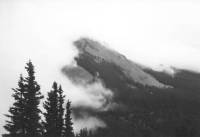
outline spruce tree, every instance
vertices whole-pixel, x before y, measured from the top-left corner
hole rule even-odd
[[[44,114],[45,120],[44,125],[45,131],[45,135],[48,137],[52,137],[56,136],[57,137],[61,137],[63,136],[64,124],[64,106],[63,108],[64,100],[65,96],[63,95],[63,91],[61,86],[60,85],[58,89],[58,84],[55,82],[54,81],[52,88],[53,88],[48,94],[47,100],[45,102],[43,106],[46,111]]]
[[[64,116],[63,118],[64,114],[64,107],[63,107],[65,95],[64,97],[63,92],[61,85],[60,84],[58,91],[58,126],[57,124],[58,128],[58,137],[62,137],[63,135],[64,121]]]
[[[46,113],[44,113],[45,120],[44,125],[46,131],[45,132],[45,136],[48,137],[59,137],[58,134],[58,87],[56,82],[54,82],[52,88],[52,89],[48,94],[47,100],[46,100],[44,104],[44,108],[46,111]]]
[[[24,96],[25,90],[24,79],[22,75],[20,75],[20,78],[18,82],[18,88],[12,89],[14,92],[15,93],[11,96],[15,99],[13,105],[9,110],[9,113],[11,114],[5,115],[11,120],[7,121],[6,120],[6,125],[3,127],[9,132],[8,134],[9,136],[14,137],[24,137],[26,132],[25,131],[25,115],[24,111],[25,107],[25,100]]]
[[[35,79],[35,74],[34,67],[31,61],[29,61],[26,65],[25,69],[27,70],[28,76],[24,78],[23,78],[21,74],[18,84],[18,88],[14,89],[13,88],[14,93],[13,96],[15,100],[12,107],[9,110],[10,114],[5,116],[10,117],[10,121],[7,121],[7,124],[3,127],[9,132],[9,136],[14,137],[37,137],[41,135],[40,111],[39,107],[40,101],[43,97],[41,94],[40,90],[40,86],[38,84]]]
[[[26,67],[25,68],[28,74],[28,75],[25,79],[26,92],[25,93],[26,104],[25,108],[26,126],[27,137],[37,137],[41,135],[41,130],[40,115],[41,111],[39,108],[40,100],[44,97],[41,95],[40,88],[40,87],[35,79],[35,72],[34,67],[31,61],[29,61],[26,65]]]
[[[73,126],[71,115],[72,112],[71,107],[71,103],[68,99],[66,107],[65,121],[64,136],[65,137],[74,137],[73,127],[72,124]]]
[[[89,132],[87,128],[84,128],[80,130],[79,137],[89,137]]]

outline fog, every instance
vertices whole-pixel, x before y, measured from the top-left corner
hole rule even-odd
[[[200,21],[199,17],[200,9],[200,2],[187,0],[183,1],[176,0],[170,1],[165,0],[161,1],[154,0],[150,2],[146,1],[128,0],[123,2],[119,0],[101,1],[88,0],[84,1],[78,0],[68,0],[70,1],[54,0],[49,1],[43,0],[38,0],[34,1],[28,0],[9,1],[5,0],[1,0],[0,3],[0,116],[0,126],[4,125],[5,117],[1,115],[7,113],[8,107],[12,104],[11,97],[12,92],[11,88],[16,87],[18,79],[20,73],[25,73],[24,68],[26,62],[30,59],[35,63],[37,80],[42,87],[42,91],[45,95],[50,89],[53,81],[57,81],[58,83],[62,84],[66,94],[72,101],[77,102],[84,96],[89,100],[95,96],[90,97],[86,96],[82,90],[87,91],[88,87],[86,89],[74,86],[60,71],[63,66],[72,63],[73,57],[77,55],[77,51],[72,45],[73,41],[81,37],[88,37],[104,43],[104,45],[117,51],[125,55],[131,60],[156,69],[172,66],[200,71],[200,38]],[[3,128],[0,128],[0,133],[4,132]],[[97,98],[96,106],[100,105]]]

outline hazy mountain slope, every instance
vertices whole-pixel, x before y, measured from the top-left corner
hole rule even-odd
[[[180,70],[177,69],[176,74],[173,76],[171,76],[165,73],[161,72],[157,72],[150,69],[145,69],[145,71],[153,76],[160,81],[165,84],[172,85],[173,87],[185,89],[194,90],[200,91],[200,75],[199,73],[186,70],[182,70],[178,69]]]
[[[127,59],[122,55],[104,47],[94,41],[86,39],[81,39],[75,42],[75,46],[79,49],[79,56],[75,57],[78,67],[68,69],[65,66],[62,71],[68,76],[75,80],[78,79],[89,81],[85,83],[95,82],[95,79],[101,79],[105,87],[109,89],[113,92],[113,99],[107,101],[115,104],[115,107],[111,107],[105,111],[101,111],[88,108],[74,108],[75,112],[77,115],[84,111],[91,115],[99,118],[106,123],[107,127],[102,129],[97,130],[95,136],[98,137],[154,137],[199,137],[200,119],[200,74],[184,70],[177,70],[175,75],[172,78],[172,76],[162,72],[158,72],[138,65]],[[72,77],[75,73],[76,77]],[[73,69],[72,73],[70,69]],[[165,85],[170,85],[171,87],[167,86]]]
[[[107,63],[112,63],[121,69],[121,70],[126,76],[127,77],[133,80],[134,82],[139,83],[143,85],[153,86],[162,88],[167,86],[163,84],[158,81],[153,77],[147,73],[144,72],[140,66],[127,59],[127,58],[120,54],[103,46],[99,43],[95,41],[88,39],[84,38],[86,39],[81,39],[77,41],[74,42],[75,45],[79,51],[79,56],[86,55],[90,56],[90,59],[95,62],[98,63],[106,62]]]

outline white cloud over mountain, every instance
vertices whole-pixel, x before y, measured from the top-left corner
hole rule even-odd
[[[200,11],[200,3],[197,1],[188,1],[190,0],[181,1],[177,0],[173,1],[162,0],[164,1],[135,1],[129,0],[124,2],[120,1],[95,1],[89,0],[83,1],[79,0],[63,1],[48,1],[44,0],[36,1],[26,1],[22,0],[16,1],[1,0],[0,3],[0,67],[0,110],[1,114],[7,112],[10,103],[11,88],[16,86],[17,80],[20,73],[25,72],[23,67],[28,59],[32,59],[36,67],[37,74],[37,78],[42,87],[42,91],[45,93],[49,90],[54,79],[63,85],[66,85],[65,89],[67,93],[72,94],[73,86],[67,82],[65,77],[60,74],[61,67],[66,64],[70,64],[74,56],[77,55],[77,51],[72,48],[72,42],[82,36],[93,38],[103,43],[107,46],[125,55],[130,59],[158,70],[161,64],[200,71],[200,50],[199,46],[200,42],[199,38],[200,34],[200,19],[198,18]],[[0,120],[0,127],[4,122],[4,118]],[[0,128],[1,133],[3,129]]]

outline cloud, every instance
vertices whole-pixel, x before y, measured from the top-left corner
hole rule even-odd
[[[91,130],[96,130],[98,128],[105,128],[106,126],[106,124],[102,121],[99,119],[95,117],[89,116],[90,117],[86,116],[85,117],[80,119],[76,119],[74,120],[74,124],[76,125],[74,129],[76,131],[74,132],[79,132],[80,129],[87,128]]]
[[[100,110],[103,109],[103,110],[108,107],[110,101],[111,101],[113,94],[113,92],[108,89],[105,88],[99,80],[98,82],[97,82],[83,86],[84,87],[79,87],[81,92],[83,92],[82,94],[82,98],[81,98],[76,102],[75,102],[74,106],[91,107],[91,108]]]
[[[67,65],[64,66],[61,70],[62,74],[68,79],[65,79],[69,81],[67,85],[71,85],[73,87],[72,92],[74,93],[72,96],[72,100],[74,100],[73,107],[84,107],[99,110],[104,110],[110,107],[110,102],[112,101],[113,93],[110,89],[105,88],[105,87],[102,81],[96,76],[94,76],[86,70],[80,66],[77,65],[75,60],[73,60],[71,64]],[[74,58],[78,56],[80,54],[77,54]],[[79,95],[78,97],[75,95]]]
[[[72,101],[73,112],[74,116],[73,120],[75,124],[75,129],[76,133],[81,128],[87,128],[93,130],[94,130],[99,127],[105,127],[106,125],[103,121],[89,113],[88,112],[106,111],[112,107],[112,103],[113,92],[110,90],[105,88],[100,80],[98,80],[92,83],[86,83],[78,85],[74,83],[73,83],[67,78],[66,77],[64,84],[62,85],[65,90],[64,94]]]
[[[66,80],[63,85],[64,89],[69,89],[68,93],[66,90],[66,95],[73,101],[72,105],[74,106],[72,107],[82,107],[94,109],[100,111],[100,110],[102,111],[109,107],[111,100],[112,102],[113,93],[112,91],[104,87],[103,82],[102,84],[101,80],[97,79],[94,81],[89,83],[85,83],[85,82],[77,84],[78,83],[74,83],[67,77],[66,76]]]
[[[57,1],[53,0],[49,1],[44,0],[36,1],[27,0],[13,1],[0,0],[0,64],[0,83],[2,83],[0,89],[0,113],[7,113],[8,108],[11,104],[10,99],[11,93],[10,88],[15,87],[20,73],[24,72],[24,64],[30,58],[36,66],[36,77],[42,87],[42,92],[45,94],[50,88],[54,80],[63,85],[63,88],[66,92],[67,96],[77,102],[80,100],[94,100],[96,97],[98,101],[93,107],[101,106],[102,91],[98,91],[100,96],[91,95],[88,98],[87,95],[91,92],[89,87],[76,87],[60,73],[60,69],[65,65],[70,64],[77,52],[72,46],[72,42],[82,36],[86,37],[88,36],[100,42],[106,42],[109,47],[125,55],[130,59],[156,69],[161,64],[200,71],[200,50],[198,47],[199,43],[200,29],[199,30],[200,19],[198,18],[200,10],[200,2],[186,0],[182,1],[177,0],[169,1],[165,0],[161,1],[154,0],[150,2],[133,0],[123,2],[119,1],[94,1],[90,0],[84,1],[77,0],[69,1]],[[102,84],[91,85],[94,90],[99,86],[103,90]],[[1,127],[0,133],[4,133]],[[90,101],[85,104],[89,105]],[[4,123],[2,119],[0,123]]]

